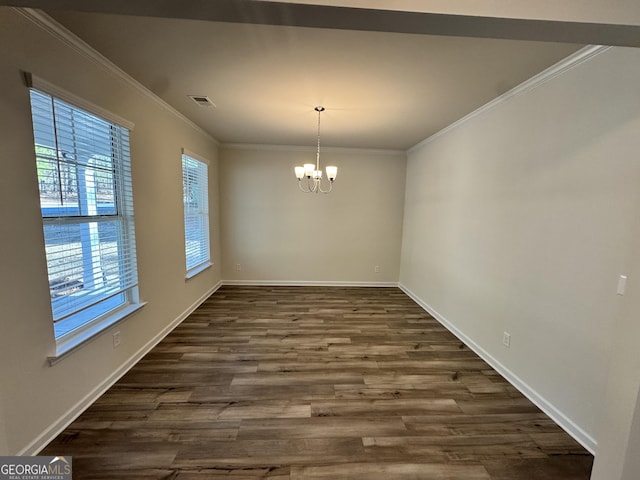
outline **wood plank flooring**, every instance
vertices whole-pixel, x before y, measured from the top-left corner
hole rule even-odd
[[[82,480],[115,479],[333,479],[587,480],[594,458],[455,337],[397,288],[255,287],[224,286],[214,294],[46,448],[42,455],[73,455],[74,478]]]

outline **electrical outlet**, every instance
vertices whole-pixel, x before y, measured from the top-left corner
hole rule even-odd
[[[511,334],[505,331],[504,333],[503,331],[503,338],[502,342],[505,347],[510,348]]]
[[[241,264],[237,263],[236,266],[236,271],[241,271],[242,269]]]
[[[121,340],[120,331],[118,331],[113,334],[113,348],[116,348],[120,346],[121,342]]]
[[[376,273],[380,273],[380,266],[378,265],[377,264],[374,268],[374,272]]]

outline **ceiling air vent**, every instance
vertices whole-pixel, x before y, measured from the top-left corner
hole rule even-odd
[[[192,99],[195,103],[202,107],[215,107],[215,105],[207,96],[195,95],[188,95],[188,97]]]

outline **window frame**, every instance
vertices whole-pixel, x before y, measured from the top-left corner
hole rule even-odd
[[[210,162],[203,157],[183,147],[181,157],[183,212],[185,267],[186,272],[185,279],[189,280],[212,266],[211,245],[209,202],[210,202],[209,189],[209,170]],[[205,181],[199,185],[202,190],[203,185],[205,198],[200,204],[204,208],[197,211],[196,213],[188,211],[186,185],[187,179],[185,176],[185,159],[192,160],[204,166],[207,176],[203,179],[199,177],[198,181]],[[187,228],[188,217],[198,217],[203,220],[206,227],[201,232],[206,242],[206,256],[199,263],[189,266],[189,250]]]
[[[97,225],[103,222],[114,221],[119,232],[115,237],[120,252],[118,258],[119,269],[127,266],[133,269],[133,280],[116,295],[124,295],[124,301],[111,309],[109,303],[111,295],[103,294],[102,298],[92,306],[79,308],[72,313],[56,320],[54,318],[53,297],[50,302],[52,326],[55,340],[55,355],[49,357],[49,361],[52,365],[83,344],[108,328],[119,322],[144,306],[146,302],[140,302],[137,274],[137,263],[132,191],[125,192],[124,184],[131,181],[131,160],[129,152],[129,138],[135,124],[29,73],[24,72],[25,83],[29,90],[30,104],[32,90],[52,98],[52,102],[58,100],[77,110],[112,125],[111,135],[115,132],[120,136],[124,133],[113,129],[120,126],[126,133],[124,150],[118,148],[118,160],[111,160],[118,163],[119,168],[114,168],[111,181],[114,194],[114,213],[107,215],[63,215],[44,215],[41,208],[41,216],[44,235],[48,226],[54,225],[62,227],[78,224]],[[75,317],[80,322],[82,310],[101,306],[106,312],[97,307],[90,318],[68,331],[56,332],[56,323]],[[122,252],[125,248],[132,259],[122,263]],[[38,147],[35,137],[36,126],[32,117],[32,126],[34,133],[34,146]],[[48,279],[50,267],[49,259],[46,263]],[[34,156],[37,162],[39,155],[34,148]],[[34,105],[29,104],[33,117]],[[40,183],[40,177],[36,173],[36,180]],[[53,129],[57,128],[54,120]],[[113,145],[114,137],[110,136]]]

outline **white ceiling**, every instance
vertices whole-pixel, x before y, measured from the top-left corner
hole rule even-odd
[[[326,146],[405,150],[580,48],[577,44],[356,30],[209,21],[154,17],[56,11],[49,14],[222,143],[289,145],[314,145],[317,119],[314,107],[320,104],[327,109],[322,115],[322,145]],[[209,96],[217,108],[201,108],[188,98],[189,94]]]

